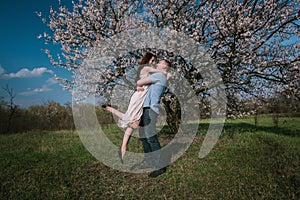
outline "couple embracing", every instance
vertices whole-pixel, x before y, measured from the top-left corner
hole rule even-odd
[[[155,63],[156,57],[154,54],[148,52],[143,57],[139,64],[138,70],[140,79],[137,82],[137,91],[132,96],[126,113],[122,113],[111,107],[107,106],[105,109],[119,117],[118,126],[126,129],[125,130],[121,148],[119,152],[120,159],[122,163],[124,158],[128,141],[134,129],[139,127],[139,133],[145,155],[145,164],[150,167],[154,168],[155,170],[149,174],[149,177],[156,177],[166,172],[166,167],[159,168],[161,146],[157,136],[156,127],[157,118],[159,114],[159,108],[160,100],[163,94],[167,84],[167,80],[169,77],[168,70],[171,65],[169,61],[165,60],[160,60],[156,65],[156,69],[150,66]]]

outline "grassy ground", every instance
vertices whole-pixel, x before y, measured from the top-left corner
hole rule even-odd
[[[254,119],[227,120],[221,137],[212,152],[202,160],[198,158],[199,150],[208,126],[207,122],[202,122],[195,140],[186,153],[168,167],[167,173],[154,179],[149,179],[146,174],[134,174],[120,172],[107,167],[95,160],[84,148],[76,132],[68,131],[46,132],[35,132],[20,134],[0,135],[0,199],[147,199],[292,199],[300,199],[300,118],[280,118],[279,127],[273,127],[271,118],[259,118],[258,126],[254,126]],[[115,143],[119,143],[122,135],[119,129],[112,126],[105,131]],[[141,151],[141,144],[134,138],[130,143],[130,150]],[[172,136],[166,133],[159,136],[163,144],[167,143]]]

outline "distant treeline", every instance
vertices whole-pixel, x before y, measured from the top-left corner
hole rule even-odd
[[[17,107],[11,107],[4,105],[0,106],[0,134],[10,133],[25,132],[37,130],[52,130],[75,129],[73,118],[72,106],[70,103],[62,105],[56,102],[50,101],[42,105],[37,105],[31,106],[25,109]],[[112,116],[101,107],[96,107],[96,111],[98,119],[101,124],[109,124],[114,122]]]
[[[12,104],[8,104],[3,101],[0,105],[0,134],[23,132],[42,130],[52,130],[75,129],[73,117],[72,105],[69,103],[62,105],[54,101],[50,101],[42,105],[36,105],[26,108],[20,108]],[[239,113],[235,114],[227,113],[229,118],[230,116],[243,117],[251,115],[257,119],[257,116],[263,114],[271,114],[273,118],[274,124],[276,127],[278,124],[278,117],[286,116],[295,117],[300,117],[300,104],[298,100],[292,100],[283,96],[271,99],[264,99],[258,102],[250,99],[241,101],[236,107]],[[100,124],[111,124],[116,122],[112,115],[99,105],[95,107],[97,117]],[[210,117],[210,109],[207,108],[200,111],[201,115],[201,119],[208,118]]]

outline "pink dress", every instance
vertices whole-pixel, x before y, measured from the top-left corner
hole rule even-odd
[[[145,91],[136,91],[132,96],[128,107],[126,113],[124,113],[122,119],[119,119],[118,122],[118,126],[122,128],[127,128],[129,125],[130,124],[140,119],[143,113],[143,106],[147,93],[149,86],[143,86],[144,90]],[[140,78],[144,78],[148,76],[150,74],[143,68],[140,73]]]

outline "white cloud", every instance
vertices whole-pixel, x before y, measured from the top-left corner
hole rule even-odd
[[[26,91],[19,93],[19,94],[23,96],[27,96],[36,95],[34,94],[45,92],[51,91],[54,90],[48,87],[52,85],[59,83],[53,78],[49,78],[46,82],[42,87],[43,88],[34,88],[36,89],[27,88],[28,91]]]
[[[41,88],[36,88],[32,90],[19,93],[20,95],[25,96],[29,96],[39,93],[51,91],[54,89],[48,88],[48,85],[45,85]]]
[[[48,86],[56,84],[59,82],[54,78],[50,78],[46,81],[47,85],[50,85]]]
[[[1,73],[1,68],[2,70],[2,74],[0,73],[1,77],[9,79],[12,78],[24,78],[39,77],[46,73],[54,74],[55,73],[51,70],[49,70],[46,68],[45,67],[35,68],[32,70],[30,70],[26,68],[24,68],[19,71],[15,73],[3,74],[4,72],[4,70],[1,66],[0,71]]]

